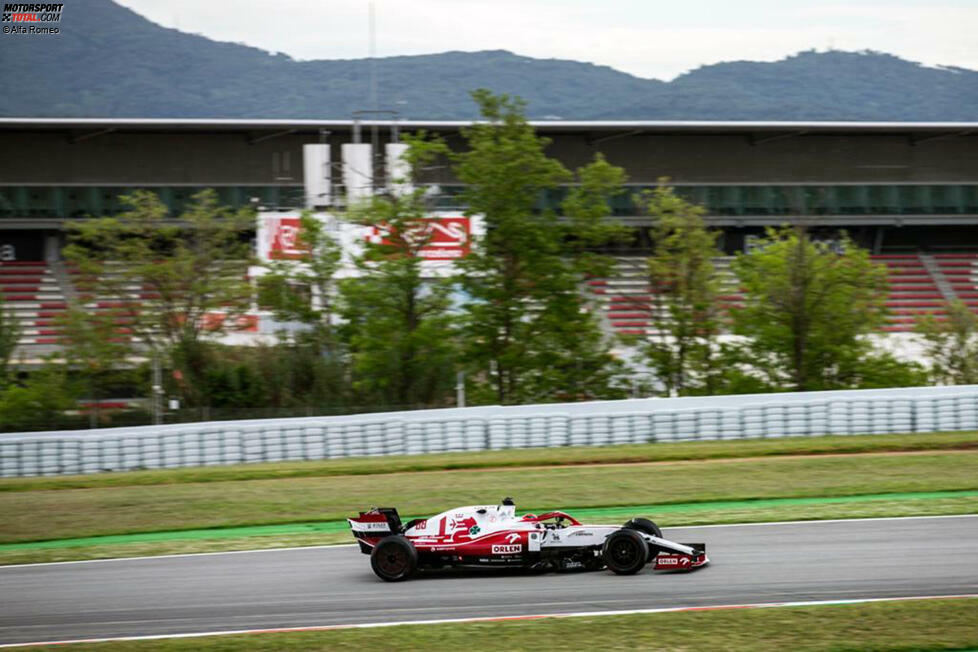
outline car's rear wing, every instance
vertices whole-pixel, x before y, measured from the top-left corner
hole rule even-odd
[[[382,508],[374,508],[365,512],[360,512],[358,517],[347,519],[354,536],[360,544],[361,550],[368,553],[377,540],[393,534],[400,534],[402,530],[401,520],[396,508],[386,507]]]

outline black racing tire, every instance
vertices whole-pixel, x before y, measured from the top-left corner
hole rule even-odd
[[[640,531],[659,538],[663,538],[661,530],[656,523],[648,519],[639,517],[631,520],[624,524],[624,527]],[[652,563],[660,551],[650,545],[647,563]]]
[[[639,517],[631,520],[624,524],[624,527],[641,531],[659,538],[663,538],[662,532],[655,522],[651,521],[651,520]]]
[[[400,535],[392,535],[381,540],[375,547],[371,554],[371,566],[376,575],[384,581],[393,582],[406,580],[413,575],[417,568],[418,562],[418,554],[413,545],[404,537]]]
[[[631,575],[640,571],[647,562],[649,551],[648,545],[643,537],[635,529],[625,528],[612,533],[606,540],[602,550],[602,558],[609,569],[617,575]]]

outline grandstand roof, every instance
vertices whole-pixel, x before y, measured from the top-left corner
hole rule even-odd
[[[785,132],[800,134],[876,133],[969,135],[978,133],[978,122],[907,122],[807,121],[530,121],[540,131],[562,132],[629,131],[641,132],[730,133]],[[9,117],[0,119],[0,129],[85,129],[189,131],[285,130],[314,132],[323,129],[348,130],[358,121],[350,120],[242,119],[109,118],[41,118]],[[360,126],[398,127],[405,129],[453,130],[474,124],[470,121],[403,120],[360,120]]]

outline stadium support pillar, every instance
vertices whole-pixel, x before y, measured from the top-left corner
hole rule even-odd
[[[387,143],[385,150],[385,161],[386,183],[388,192],[395,197],[400,197],[410,194],[413,190],[411,182],[411,168],[405,157],[409,145],[402,143]]]
[[[60,241],[59,234],[55,233],[49,233],[45,235],[44,246],[44,260],[49,264],[60,259]]]
[[[303,144],[303,163],[305,208],[313,210],[331,205],[331,167],[329,144],[325,143]]]
[[[371,145],[362,143],[344,143],[341,148],[343,164],[343,180],[346,188],[347,204],[351,205],[369,198],[373,193],[373,163],[372,159],[373,153]]]

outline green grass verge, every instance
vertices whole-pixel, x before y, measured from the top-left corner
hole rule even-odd
[[[801,437],[590,447],[585,446],[360,458],[315,461],[204,467],[70,476],[0,479],[0,492],[70,489],[271,479],[300,478],[461,469],[480,469],[514,467],[721,459],[768,456],[920,451],[956,449],[978,449],[978,432]]]
[[[978,498],[961,494],[920,499],[875,499],[843,504],[766,504],[765,499],[842,497],[914,492],[978,491],[978,433],[803,438],[588,448],[542,449],[205,468],[0,481],[0,544],[165,531],[318,522],[342,519],[370,505],[395,505],[406,515],[430,515],[453,505],[492,502],[506,495],[516,496],[520,510],[605,508],[611,506],[651,506],[645,512],[666,526],[783,520],[978,513]],[[232,538],[165,541],[113,542],[54,550],[3,550],[0,545],[0,564],[324,544],[348,541],[346,532],[281,532],[271,536],[236,535]],[[827,453],[860,453],[840,457]],[[510,468],[520,464],[541,468]],[[913,455],[890,455],[915,450]]]
[[[574,516],[588,523],[615,523],[639,515],[655,514],[660,520],[670,514],[685,514],[698,512],[710,514],[708,522],[715,522],[725,514],[782,513],[787,508],[822,506],[882,501],[887,505],[900,502],[913,503],[947,500],[956,503],[978,500],[978,490],[965,491],[893,493],[854,496],[762,499],[742,501],[724,501],[621,506],[574,509]],[[0,550],[56,548],[92,545],[105,545],[199,539],[238,538],[245,537],[348,532],[347,520],[313,522],[162,531],[9,543],[0,543]],[[402,520],[409,521],[418,515],[402,514]],[[857,510],[865,510],[867,506],[858,506]]]
[[[290,649],[312,650],[469,649],[489,650],[558,649],[750,650],[759,652],[789,650],[858,650],[867,651],[963,649],[978,648],[978,627],[974,626],[978,599],[879,602],[863,604],[609,616],[375,628],[293,633],[281,633],[73,645],[71,650],[92,651],[127,649],[140,651],[223,650],[260,651]]]
[[[505,496],[514,496],[520,509],[530,511],[552,508],[596,507],[783,498],[846,496],[871,494],[967,490],[978,489],[978,450],[907,455],[868,454],[844,457],[784,457],[744,460],[713,460],[694,463],[680,462],[643,465],[562,467],[534,469],[499,469],[253,480],[143,486],[129,486],[0,493],[0,543],[186,529],[340,520],[370,505],[394,505],[404,514],[430,515],[456,505],[494,502]]]
[[[251,536],[228,539],[203,539],[78,546],[48,549],[0,550],[0,565],[78,561],[180,554],[189,554],[311,546],[316,546],[351,543],[353,539],[348,532],[295,535]]]
[[[665,513],[650,511],[645,513],[666,527],[723,523],[742,523],[796,520],[818,520],[822,519],[949,515],[978,513],[978,497],[966,496],[961,498],[880,500],[862,502],[754,507],[740,503],[741,507],[728,509],[707,509],[691,508],[687,511],[676,510]],[[350,533],[345,529],[339,531],[298,534],[283,534],[145,541],[28,549],[0,549],[0,565],[68,561],[243,550],[269,549],[296,546],[314,546],[353,543]],[[587,519],[594,522],[622,522],[629,517],[643,514],[632,510],[625,519]]]

